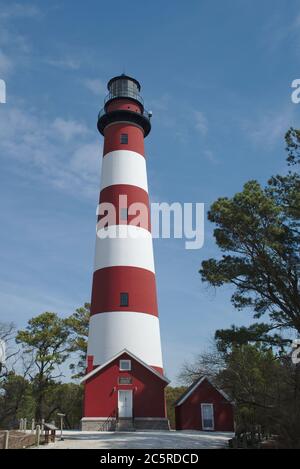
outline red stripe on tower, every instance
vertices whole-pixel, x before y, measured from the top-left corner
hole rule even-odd
[[[149,198],[148,194],[145,190],[135,186],[120,184],[115,185],[106,187],[100,192],[99,203],[102,204],[112,204],[115,208],[115,218],[111,222],[108,217],[107,222],[108,225],[113,224],[134,224],[136,219],[139,226],[151,232]],[[105,213],[98,216],[98,222],[105,217]],[[130,209],[126,211],[128,206]]]

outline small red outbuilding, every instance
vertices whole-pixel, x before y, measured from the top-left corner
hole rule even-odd
[[[221,390],[216,388],[212,383],[207,376],[202,376],[190,386],[180,398],[175,402],[175,410],[176,430],[192,430],[215,431],[234,432],[234,411],[233,404],[228,396]]]

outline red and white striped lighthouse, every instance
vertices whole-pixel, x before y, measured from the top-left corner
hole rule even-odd
[[[155,424],[155,428],[166,428],[167,423],[164,399],[164,388],[168,381],[163,374],[161,347],[152,241],[144,139],[151,130],[150,115],[144,108],[139,81],[126,75],[113,77],[108,83],[108,93],[103,110],[99,114],[97,128],[104,137],[103,160],[99,203],[100,211],[96,242],[88,346],[87,374],[82,380],[85,384],[85,397],[82,427],[86,429],[101,429],[107,420],[115,427],[125,421],[136,428],[150,428]],[[115,208],[115,216],[111,217],[109,207]]]

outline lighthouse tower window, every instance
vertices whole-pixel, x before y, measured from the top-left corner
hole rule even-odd
[[[128,144],[128,134],[122,133],[120,136],[120,143],[123,144]]]
[[[129,296],[127,292],[121,292],[120,295],[120,306],[127,307],[129,304]]]

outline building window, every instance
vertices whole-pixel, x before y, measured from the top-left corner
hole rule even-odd
[[[120,136],[120,143],[123,144],[128,144],[128,134],[123,134],[123,132]]]
[[[128,385],[132,384],[132,378],[130,377],[119,377],[118,382],[119,385]]]
[[[128,220],[128,208],[121,208],[120,212],[120,216],[121,220],[126,221]]]
[[[120,306],[127,307],[129,306],[129,296],[127,292],[121,292],[120,295]]]
[[[213,404],[209,403],[202,403],[201,405],[202,425],[202,430],[214,430],[214,409]]]
[[[120,372],[121,371],[130,371],[131,369],[131,360],[120,360],[119,365]]]

